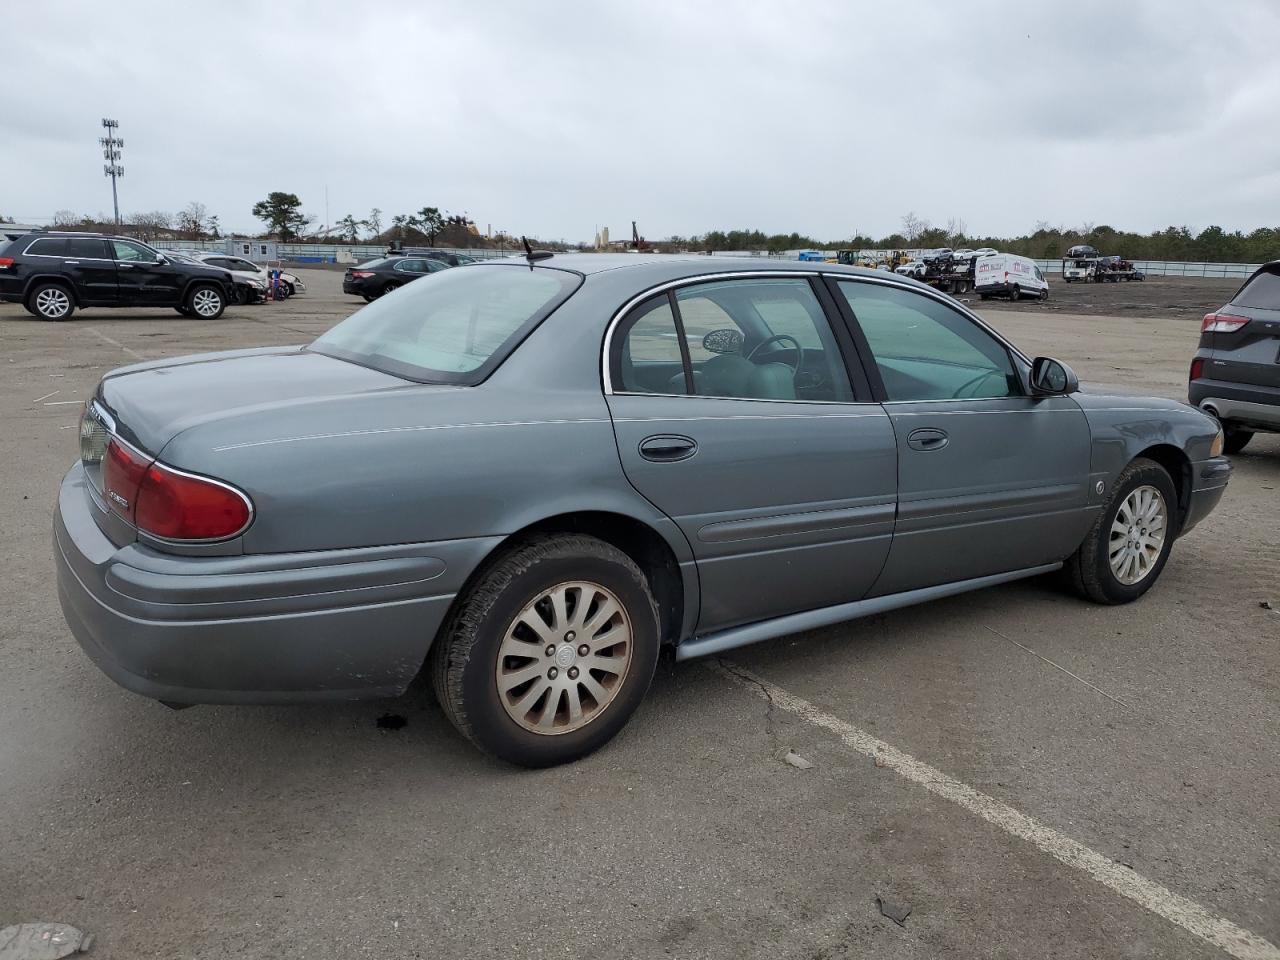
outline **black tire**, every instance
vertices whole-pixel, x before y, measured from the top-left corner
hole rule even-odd
[[[225,291],[217,285],[209,283],[196,283],[187,292],[183,305],[189,311],[191,316],[203,320],[216,320],[224,313],[227,305]]]
[[[982,301],[986,301],[990,299],[990,293],[980,293],[979,296]]]
[[[366,303],[371,303],[376,299],[374,296],[367,294],[361,294],[362,297]]]
[[[40,319],[52,322],[60,322],[69,319],[75,311],[75,300],[72,291],[65,284],[53,282],[38,283],[30,290],[25,304],[26,310]]]
[[[1019,301],[1021,298],[1021,288],[1016,284],[1012,286],[1009,296],[1011,301]]]
[[[603,746],[621,729],[647,693],[657,662],[660,642],[658,610],[645,575],[627,555],[603,541],[583,535],[555,535],[528,541],[499,558],[461,599],[432,652],[429,668],[438,700],[455,728],[482,750],[514,765],[544,767],[576,760]],[[611,700],[580,728],[559,734],[539,734],[523,728],[507,711],[497,687],[498,654],[507,630],[523,609],[543,592],[563,582],[580,580],[594,582],[616,595],[632,627],[631,660]]]
[[[1155,461],[1140,457],[1134,459],[1120,474],[1106,503],[1078,550],[1066,561],[1064,567],[1070,584],[1081,596],[1096,603],[1110,605],[1128,603],[1139,598],[1157,581],[1169,556],[1178,531],[1178,511],[1176,488],[1167,471]],[[1138,583],[1126,584],[1117,578],[1111,567],[1109,556],[1111,528],[1124,501],[1137,488],[1146,485],[1155,487],[1164,499],[1166,515],[1165,535],[1160,552],[1150,571]]]
[[[1237,454],[1243,450],[1254,436],[1254,432],[1237,428],[1224,428],[1224,452],[1229,455]]]
[[[193,316],[189,309],[184,305],[174,307],[175,311],[181,315],[187,317]]]
[[[285,292],[286,298],[290,298],[295,295],[296,289],[293,284],[286,282],[282,282],[282,287]]]
[[[389,282],[381,289],[380,296],[384,296],[393,292],[401,286],[401,284],[394,282]]]
[[[1042,301],[1047,301],[1049,298],[1049,292],[1047,288],[1044,289],[1039,292],[1039,299]]]

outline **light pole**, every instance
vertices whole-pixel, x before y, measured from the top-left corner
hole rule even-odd
[[[103,118],[102,125],[108,134],[100,139],[100,144],[103,148],[103,155],[107,162],[104,166],[104,174],[110,178],[112,183],[113,203],[115,225],[118,231],[121,225],[118,201],[117,186],[117,179],[124,176],[124,168],[119,162],[124,143],[116,134],[119,125],[117,120]]]

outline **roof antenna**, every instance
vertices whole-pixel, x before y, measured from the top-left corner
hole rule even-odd
[[[552,251],[546,250],[534,250],[526,237],[522,236],[521,239],[526,251],[526,258],[531,264],[537,261],[551,258],[553,255]]]

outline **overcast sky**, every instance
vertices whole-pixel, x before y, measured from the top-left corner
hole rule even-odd
[[[889,3],[484,2],[120,3],[44,1],[4,5],[2,55],[8,82],[0,111],[0,214],[40,222],[62,208],[90,214],[112,209],[97,139],[102,116],[116,118],[125,143],[121,211],[177,210],[196,199],[220,216],[224,230],[258,230],[250,207],[272,190],[296,192],[319,223],[330,220],[380,207],[384,218],[430,205],[468,214],[480,225],[547,238],[589,239],[600,224],[622,237],[634,218],[649,239],[735,227],[806,233],[825,239],[892,233],[909,210],[940,225],[960,217],[973,235],[1028,233],[1039,220],[1070,226],[1090,222],[1143,231],[1174,224],[1247,229],[1280,223],[1280,6],[1275,0],[1026,3],[1014,0]]]

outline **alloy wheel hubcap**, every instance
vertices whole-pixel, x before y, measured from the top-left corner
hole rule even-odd
[[[1144,485],[1134,489],[1123,501],[1111,525],[1109,541],[1109,562],[1113,574],[1121,584],[1133,585],[1142,581],[1151,573],[1162,551],[1166,533],[1167,509],[1163,494],[1154,486]]]
[[[554,736],[579,729],[604,712],[621,688],[632,657],[632,629],[626,611],[614,592],[599,584],[582,580],[559,584],[539,594],[519,612],[508,627],[498,653],[496,679],[499,697],[508,715],[523,728],[534,733]]]
[[[212,316],[218,312],[221,302],[217,294],[209,290],[201,290],[196,292],[193,301],[193,308],[199,314],[206,317]]]
[[[65,292],[59,289],[46,289],[37,294],[36,303],[37,310],[44,316],[56,318],[66,314],[70,304],[69,298]]]

